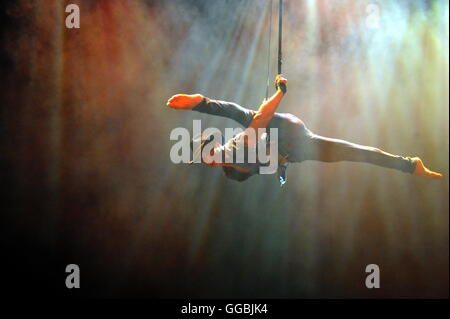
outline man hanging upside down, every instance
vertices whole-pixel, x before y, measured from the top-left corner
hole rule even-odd
[[[279,165],[278,174],[282,185],[286,180],[286,169],[288,163],[297,163],[307,160],[313,160],[325,162],[337,162],[342,161],[363,162],[398,170],[408,173],[429,178],[442,178],[442,174],[427,169],[420,158],[416,157],[411,158],[394,155],[373,147],[360,145],[337,139],[323,137],[311,132],[299,118],[289,113],[279,113],[275,112],[286,91],[287,81],[282,75],[277,75],[275,81],[277,91],[271,98],[263,102],[257,111],[247,109],[234,103],[210,99],[199,94],[190,95],[178,94],[171,97],[166,105],[175,109],[194,110],[200,112],[229,118],[236,121],[246,128],[242,133],[238,134],[226,143],[212,148],[211,156],[218,152],[225,153],[231,149],[236,148],[236,141],[244,139],[246,147],[255,144],[248,133],[250,129],[257,130],[261,128],[278,128]],[[261,164],[257,159],[255,163],[227,163],[223,161],[202,161],[205,165],[222,167],[227,177],[239,181],[244,181],[253,175],[258,174]],[[270,136],[265,135],[264,137],[266,143],[270,140]],[[261,137],[257,136],[256,144],[261,142]],[[208,139],[200,146],[205,147]]]

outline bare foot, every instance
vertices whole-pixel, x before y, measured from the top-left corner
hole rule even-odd
[[[202,102],[203,96],[200,94],[189,95],[185,94],[178,94],[173,96],[168,100],[166,105],[172,108],[179,109],[191,109],[193,108],[201,102]]]
[[[438,179],[442,178],[443,176],[442,174],[432,171],[425,167],[421,159],[417,157],[411,159],[416,163],[416,167],[414,173],[412,174],[416,175],[429,178]]]

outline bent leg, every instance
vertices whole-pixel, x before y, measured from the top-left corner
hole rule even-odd
[[[413,173],[417,164],[412,158],[394,155],[383,151],[377,148],[361,145],[342,140],[323,137],[315,134],[311,134],[310,138],[305,144],[306,152],[304,160],[316,160],[326,162],[337,162],[341,161],[362,162],[368,163],[409,173]]]

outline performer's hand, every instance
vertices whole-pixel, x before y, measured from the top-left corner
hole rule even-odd
[[[287,90],[287,80],[282,74],[278,74],[275,79],[275,83],[276,87],[282,90],[285,94]]]
[[[189,95],[185,94],[178,94],[173,96],[168,100],[166,105],[172,108],[179,109],[191,109],[198,105],[198,104],[202,102],[203,96],[200,94]]]

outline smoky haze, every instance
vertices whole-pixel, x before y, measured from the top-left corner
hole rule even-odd
[[[65,29],[66,1],[18,1],[2,3],[2,14],[7,24],[2,35],[3,98],[1,118],[1,160],[5,194],[1,240],[6,249],[5,271],[29,272],[32,264],[37,284],[50,287],[50,294],[64,293],[64,266],[71,263],[80,265],[83,289],[76,293],[89,296],[210,297],[448,297],[448,233],[449,93],[448,1],[382,1],[375,14],[370,0],[285,1],[283,33],[283,72],[288,79],[288,92],[278,110],[298,115],[314,133],[381,148],[395,154],[421,157],[427,166],[445,174],[444,180],[432,181],[367,164],[306,162],[289,166],[287,184],[281,189],[275,175],[258,175],[241,184],[225,178],[222,169],[174,164],[170,161],[170,131],[178,126],[192,130],[192,120],[201,118],[203,127],[237,127],[235,122],[194,112],[174,110],[164,106],[169,97],[178,93],[200,93],[208,97],[232,101],[256,110],[265,96],[268,67],[272,94],[277,61],[277,8],[274,0],[271,22],[269,1],[252,0],[202,1],[175,0],[165,1],[72,0],[81,10],[81,29]],[[364,283],[367,264],[380,265],[383,290],[368,290]],[[267,62],[270,23],[272,27],[270,66]],[[18,290],[27,279],[11,278]]]

